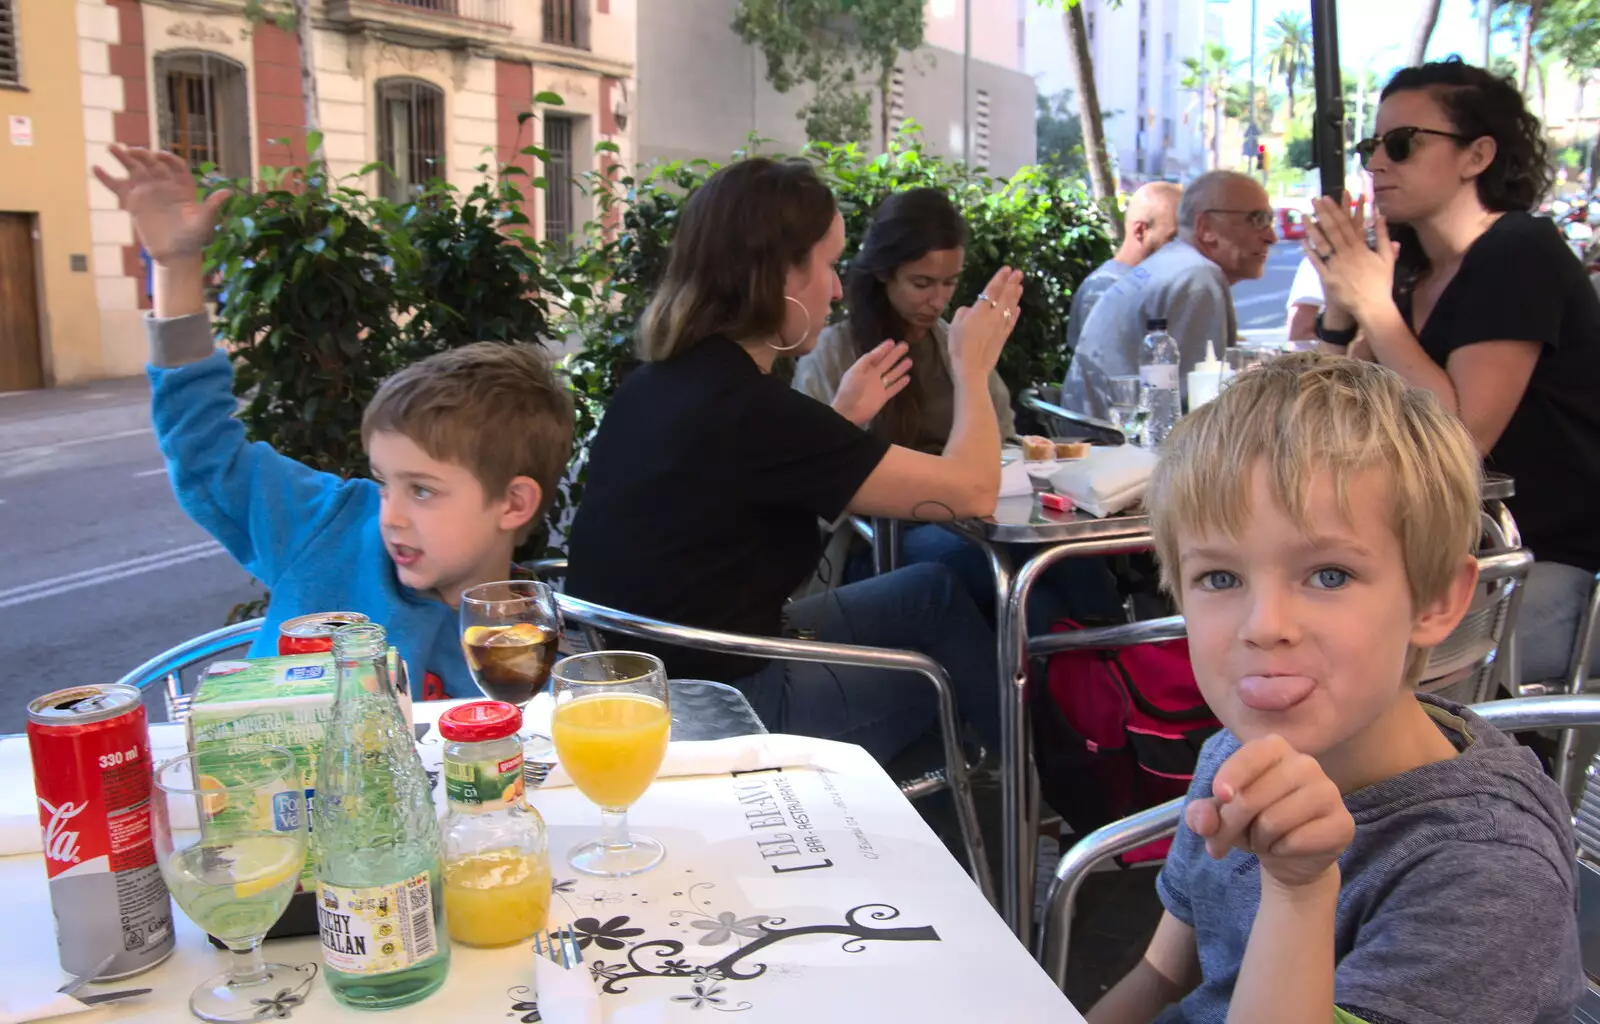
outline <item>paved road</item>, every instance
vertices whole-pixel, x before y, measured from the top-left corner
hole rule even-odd
[[[259,595],[260,587],[178,509],[148,425],[147,395],[141,379],[76,389],[0,395],[0,599],[0,733],[22,729],[27,699],[49,690],[79,683],[112,681],[151,656],[180,641],[221,625],[232,605]]]
[[[1279,242],[1270,253],[1265,274],[1262,279],[1241,282],[1233,287],[1234,301],[1240,329],[1252,329],[1283,327],[1287,321],[1286,305],[1288,292],[1302,255],[1300,242]]]

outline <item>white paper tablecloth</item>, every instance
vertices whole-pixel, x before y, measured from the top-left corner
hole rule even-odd
[[[1082,1019],[1018,943],[948,852],[870,756],[857,746],[812,740],[811,767],[659,780],[629,815],[634,827],[665,842],[669,855],[660,867],[629,880],[580,877],[566,865],[566,851],[599,830],[599,812],[574,788],[544,789],[532,796],[550,826],[555,882],[551,925],[573,923],[586,942],[585,966],[607,990],[601,1001],[608,1023],[705,1021],[699,1010],[742,1011],[744,1020],[768,1022],[864,1021],[1081,1023]],[[538,1021],[528,989],[533,967],[529,946],[487,951],[456,946],[445,988],[419,1004],[382,1014],[395,1022]],[[7,989],[65,976],[57,962],[42,858],[30,853],[0,858],[0,885],[11,911],[0,935],[0,984]],[[154,994],[64,1020],[177,1022],[188,1019],[187,994],[201,979],[224,968],[226,958],[177,910],[178,951],[167,962],[142,975],[85,991],[152,986]],[[318,979],[289,1019],[315,1024],[350,1019]],[[22,763],[0,742],[0,808],[10,809],[18,790],[30,790],[25,746]],[[315,937],[269,942],[267,959],[290,964],[321,960]],[[158,749],[168,739],[157,726]]]

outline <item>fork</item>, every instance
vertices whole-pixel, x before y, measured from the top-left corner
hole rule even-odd
[[[534,951],[536,955],[544,956],[566,970],[582,964],[583,957],[574,932],[571,928],[555,931],[543,930],[534,936]]]

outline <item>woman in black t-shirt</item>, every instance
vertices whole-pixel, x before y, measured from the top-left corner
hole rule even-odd
[[[853,407],[838,411],[795,390],[770,374],[778,354],[807,352],[841,289],[834,267],[844,248],[844,228],[832,196],[808,164],[755,158],[722,168],[695,192],[683,206],[664,278],[644,318],[639,345],[646,362],[617,389],[591,449],[586,488],[571,531],[568,588],[573,596],[691,626],[768,636],[789,633],[840,642],[923,651],[939,661],[951,675],[961,715],[991,744],[999,738],[995,639],[970,597],[943,565],[917,565],[786,605],[787,599],[813,571],[821,553],[820,522],[833,522],[846,512],[929,520],[990,514],[999,495],[1000,437],[986,382],[1013,325],[1022,288],[1019,272],[996,273],[975,309],[960,309],[952,319],[953,426],[942,456],[897,446],[860,428],[896,390],[905,368],[876,349],[854,363],[840,389]],[[937,699],[925,679],[900,671],[753,660],[674,648],[660,652],[673,676],[718,679],[740,687],[769,728],[860,743],[884,762],[937,726]]]
[[[1378,136],[1356,146],[1372,177],[1377,210],[1375,249],[1364,244],[1359,219],[1320,198],[1305,244],[1319,270],[1329,302],[1317,332],[1322,341],[1341,347],[1361,333],[1351,353],[1377,360],[1433,394],[1462,418],[1491,468],[1513,476],[1517,495],[1507,503],[1537,561],[1528,579],[1518,632],[1523,681],[1559,677],[1565,669],[1577,620],[1600,562],[1600,301],[1554,223],[1529,213],[1551,184],[1542,129],[1510,81],[1454,60],[1404,69],[1385,87],[1377,116]]]

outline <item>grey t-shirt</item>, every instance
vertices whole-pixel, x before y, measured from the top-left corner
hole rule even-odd
[[[1530,752],[1459,705],[1426,694],[1417,697],[1460,753],[1454,759],[1428,764],[1347,795],[1344,802],[1356,822],[1356,837],[1340,859],[1342,881],[1335,922],[1335,1003],[1369,1024],[1568,1024],[1584,987],[1576,924],[1575,840],[1566,803]],[[1255,856],[1236,850],[1215,861],[1188,827],[1181,825],[1156,885],[1167,910],[1195,930],[1203,982],[1180,1003],[1167,1007],[1155,1024],[1223,1024],[1260,898],[1260,865]],[[1206,742],[1188,795],[1208,796],[1217,768],[1241,746],[1234,734],[1223,730]]]
[[[1113,259],[1102,264],[1089,274],[1079,285],[1073,296],[1070,308],[1066,344],[1069,353],[1076,351],[1083,329],[1095,305],[1105,292],[1134,268]]]
[[[1125,274],[1099,297],[1084,325],[1063,386],[1062,406],[1107,420],[1110,406],[1105,379],[1113,376],[1137,374],[1141,344],[1149,318],[1164,317],[1180,351],[1180,388],[1186,388],[1187,373],[1205,358],[1208,339],[1215,342],[1218,357],[1237,335],[1235,312],[1227,279],[1220,268],[1182,238],[1172,241]]]

